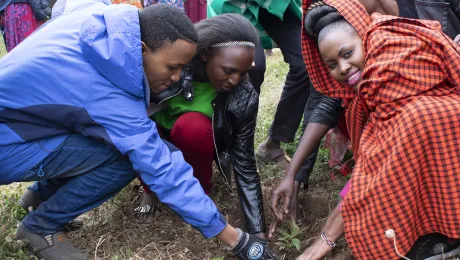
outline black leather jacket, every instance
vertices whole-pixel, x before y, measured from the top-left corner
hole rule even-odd
[[[450,38],[454,39],[460,32],[460,0],[397,0],[400,11],[400,16],[410,18],[439,21],[441,24],[443,32],[447,34]]]
[[[420,19],[436,20],[441,22],[443,32],[453,39],[460,33],[460,0],[438,1],[431,0],[429,1],[416,0],[415,2],[417,11],[419,15]]]
[[[219,93],[212,102],[214,112],[212,118],[212,122],[214,141],[217,158],[216,163],[230,190],[232,190],[232,180],[231,176],[233,171],[240,202],[244,217],[246,231],[250,233],[266,233],[260,177],[257,170],[254,152],[254,137],[258,107],[258,95],[250,82],[246,80],[229,92],[225,93]],[[157,104],[161,104],[166,100],[177,95],[184,95],[184,98],[193,99],[193,87],[191,87],[191,77],[183,73],[180,82],[175,84],[159,95],[152,96],[151,101]]]

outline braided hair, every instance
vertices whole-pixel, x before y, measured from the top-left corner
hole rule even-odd
[[[257,31],[248,19],[241,15],[228,13],[212,17],[212,18],[205,19],[195,24],[195,28],[198,34],[198,40],[197,55],[201,55],[212,54],[212,51],[220,48],[211,48],[212,45],[221,43],[241,41],[244,42],[250,42],[256,45],[259,43]]]
[[[212,56],[217,51],[223,48],[218,47],[213,49],[213,45],[231,42],[248,42],[253,43],[256,47],[259,43],[259,39],[258,32],[248,19],[239,14],[227,13],[228,14],[223,14],[202,20],[194,25],[198,35],[198,42],[197,51],[191,62],[184,67],[193,74],[198,73],[202,73],[205,65],[201,58],[204,56]]]
[[[318,1],[310,6],[307,10],[306,15],[304,21],[304,26],[306,31],[309,35],[313,37],[317,37],[319,43],[326,35],[335,30],[339,28],[350,32],[357,33],[355,29],[352,26],[335,8],[328,5],[321,1]]]

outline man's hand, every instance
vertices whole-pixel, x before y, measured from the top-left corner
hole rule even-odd
[[[454,38],[454,42],[457,44],[460,44],[460,34],[458,35]]]
[[[231,251],[237,259],[242,260],[278,260],[278,259],[271,250],[268,245],[268,241],[259,237],[255,235],[243,232],[240,230],[238,230],[239,236],[238,242]]]

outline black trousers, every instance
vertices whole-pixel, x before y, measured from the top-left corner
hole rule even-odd
[[[289,69],[274,119],[269,134],[272,139],[282,142],[292,142],[294,138],[303,116],[302,133],[303,133],[308,123],[320,123],[329,125],[331,128],[335,126],[340,109],[340,101],[326,97],[314,89],[309,79],[306,67],[303,58],[301,48],[301,22],[289,9],[285,12],[283,21],[269,13],[266,9],[260,8],[258,20],[268,34],[282,51],[285,62],[289,64]],[[264,80],[264,75],[266,68],[265,54],[260,43],[256,50],[255,61],[255,66],[249,73],[250,80],[259,94],[260,88]],[[308,180],[315,164],[319,146],[315,149],[305,161],[296,176],[296,180],[308,185]]]
[[[286,77],[285,83],[269,134],[272,139],[285,143],[294,141],[295,134],[300,124],[302,117],[309,95],[309,79],[306,67],[303,59],[301,47],[301,22],[290,9],[287,9],[282,20],[271,14],[266,9],[260,8],[258,20],[268,34],[278,46],[282,52],[285,62],[289,64],[289,71]]]

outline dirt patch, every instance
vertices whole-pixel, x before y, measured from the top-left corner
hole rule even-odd
[[[77,247],[85,251],[95,259],[223,259],[235,259],[223,253],[223,245],[215,239],[206,240],[195,230],[191,226],[186,224],[169,209],[163,206],[156,216],[146,219],[138,219],[134,217],[133,209],[139,203],[140,195],[140,188],[135,181],[109,202],[83,216],[85,220],[85,224],[83,228],[69,234]],[[321,173],[314,173],[309,191],[302,192],[300,202],[300,214],[301,228],[306,230],[299,237],[302,246],[302,250],[311,245],[323,226],[327,217],[338,201],[336,193],[345,182],[346,178],[338,178],[334,181],[329,180],[330,171],[326,169]],[[237,194],[230,192],[216,171],[214,180],[215,186],[211,197],[215,200],[220,210],[226,215],[233,226],[242,228],[244,224]],[[279,178],[262,178],[265,211],[268,225],[271,220],[268,200],[271,191]],[[327,259],[351,259],[349,251],[344,240],[340,240],[337,247]],[[276,253],[283,259],[294,259],[301,253],[294,249],[280,252],[273,243],[279,238],[275,237],[272,243]],[[280,174],[282,172],[273,173],[274,167],[270,167],[270,175]]]

